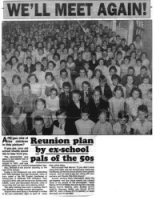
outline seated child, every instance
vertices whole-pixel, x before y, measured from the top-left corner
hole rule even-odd
[[[70,103],[72,99],[71,88],[71,86],[69,82],[64,82],[63,85],[63,89],[64,93],[63,91],[59,96],[60,102],[60,109],[63,110],[67,110],[67,108]]]
[[[51,111],[54,112],[58,111],[59,109],[59,100],[58,93],[57,89],[53,88],[50,90],[50,97],[49,95],[46,99],[46,108]]]
[[[148,120],[152,121],[152,89],[153,88],[149,89],[146,97],[143,101],[146,106],[147,106],[148,110]]]
[[[129,119],[129,117],[125,111],[120,111],[118,114],[118,122],[116,122],[113,126],[113,133],[116,135],[125,135],[130,133],[130,124],[128,123]]]
[[[118,120],[118,115],[119,111],[123,110],[124,112],[124,106],[125,100],[123,96],[124,96],[123,93],[123,88],[122,90],[121,86],[117,86],[114,90],[114,96],[109,100],[110,112],[112,120],[116,120],[114,121]]]
[[[152,123],[147,119],[148,115],[148,110],[146,105],[140,105],[138,108],[138,118],[132,123],[131,128],[131,134],[145,135],[152,134]]]
[[[88,118],[89,116],[89,112],[87,107],[83,107],[85,108],[82,108],[81,113],[81,119],[77,120],[75,123],[77,130],[78,134],[81,135],[91,135],[91,134],[93,130],[93,126],[94,128],[95,123]]]
[[[50,132],[51,130],[52,123],[52,119],[51,112],[47,109],[46,108],[46,101],[44,99],[40,98],[36,100],[35,105],[35,110],[32,114],[32,122],[34,122],[34,118],[37,116],[38,116],[42,117],[44,121],[44,125],[47,131]]]
[[[66,116],[66,115],[65,111],[60,111],[60,110],[56,112],[56,117],[58,119],[53,122],[53,135],[65,135],[67,131]]]
[[[22,112],[22,107],[20,105],[16,104],[14,105],[16,106],[14,106],[12,115],[10,115],[11,127],[11,134],[14,135],[23,135],[27,134],[27,127],[26,118],[26,114]]]
[[[147,76],[143,78],[142,84],[139,85],[139,89],[140,89],[142,93],[142,97],[143,99],[146,98],[148,91],[148,90],[152,88],[152,85],[148,82],[150,82],[150,80],[149,76]]]
[[[83,102],[87,105],[89,101],[92,96],[92,93],[90,87],[90,83],[86,81],[85,80],[82,84],[81,98]]]
[[[112,126],[107,120],[107,115],[106,111],[101,111],[99,115],[99,120],[95,125],[93,129],[93,130],[92,134],[97,135],[112,135],[113,133]]]

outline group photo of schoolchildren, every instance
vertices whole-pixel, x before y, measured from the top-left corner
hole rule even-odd
[[[1,66],[2,96],[2,135],[148,135],[152,134],[152,63],[150,57],[147,52],[141,35],[137,34],[133,37],[132,42],[128,43],[128,39],[116,32],[106,25],[99,23],[99,21],[34,21],[26,22],[3,22],[2,27],[2,62]]]

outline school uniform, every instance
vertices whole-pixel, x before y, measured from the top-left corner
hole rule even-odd
[[[63,124],[61,124],[57,121],[59,120],[55,120],[53,124],[53,129],[52,134],[55,135],[66,135],[68,133],[69,135],[69,128],[67,123],[66,122]]]
[[[62,92],[59,97],[60,101],[60,109],[63,110],[67,110],[68,107],[72,100],[72,95],[70,91],[68,95],[64,92]]]
[[[69,127],[69,134],[72,135],[76,135],[78,134],[77,131],[75,124],[75,120],[76,121],[81,118],[81,112],[82,108],[86,105],[81,101],[76,105],[72,100],[68,107],[67,112],[67,117],[66,122]]]
[[[108,111],[109,107],[109,106],[108,102],[107,102],[102,99],[101,98],[98,104],[94,103],[96,102],[92,99],[94,98],[91,98],[88,104],[89,112],[89,117],[93,122],[97,122],[98,120],[99,112],[104,109],[104,110]]]
[[[102,97],[105,97],[108,101],[112,96],[112,92],[110,87],[107,83],[103,86],[105,87],[97,86],[95,89],[101,90],[100,91],[102,95]]]

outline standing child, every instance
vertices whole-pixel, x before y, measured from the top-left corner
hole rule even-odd
[[[27,132],[26,114],[22,112],[22,106],[21,108],[18,104],[14,104],[16,105],[14,106],[12,115],[10,116],[11,126],[11,134],[14,135],[25,135]]]
[[[93,129],[93,130],[92,134],[97,135],[112,135],[113,133],[112,126],[107,120],[107,115],[106,111],[101,111],[99,115],[99,120],[95,125]]]

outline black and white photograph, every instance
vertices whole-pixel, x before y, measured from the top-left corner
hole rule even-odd
[[[73,20],[65,21],[56,21],[3,21],[2,26],[2,61],[1,65],[2,93],[2,135],[99,135],[152,135],[152,20]]]

